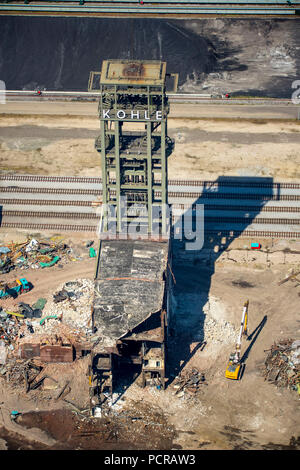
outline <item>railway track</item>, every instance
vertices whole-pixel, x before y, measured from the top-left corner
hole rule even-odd
[[[174,180],[170,179],[168,182],[169,186],[205,186],[210,188],[225,187],[235,187],[268,188],[278,189],[276,188],[285,189],[300,189],[300,183],[288,182],[271,182],[263,181],[261,182],[250,180],[242,182],[242,181],[235,183],[234,178],[226,180],[215,181],[199,180]],[[87,177],[65,176],[54,176],[32,175],[0,175],[0,181],[19,181],[26,182],[67,183],[90,184],[102,184],[102,179],[98,177]],[[115,180],[111,180],[111,184],[115,182]]]
[[[258,181],[254,179],[227,179],[218,181],[192,180],[169,180],[169,203],[173,206],[172,221],[175,225],[186,210],[195,208],[195,202],[204,204],[205,233],[220,233],[234,232],[240,236],[267,236],[285,238],[300,238],[300,214],[300,184],[291,182]],[[98,178],[65,176],[61,177],[36,175],[0,175],[0,207],[1,227],[57,230],[95,231],[100,217],[91,203],[102,194],[102,179]],[[161,190],[154,190],[154,198],[160,198]]]
[[[13,205],[20,206],[24,205],[41,206],[64,206],[91,207],[91,201],[69,200],[56,200],[34,199],[0,199],[0,205]],[[250,206],[230,205],[232,206],[224,205],[214,205],[209,203],[205,205],[205,211],[214,210],[239,211],[250,212],[279,212],[296,213],[300,213],[300,207],[288,206]],[[185,210],[187,205],[178,203],[172,204],[172,208]],[[195,204],[192,204],[191,207],[194,208]]]
[[[189,192],[173,191],[168,191],[168,198],[191,199],[201,198],[201,202],[204,199],[239,199],[252,200],[269,201],[273,200],[290,201],[300,201],[300,194],[275,194],[237,193],[223,193],[188,191]],[[0,193],[14,193],[37,194],[70,195],[93,196],[97,197],[102,195],[102,190],[71,188],[35,188],[13,187],[0,188]],[[158,191],[154,191],[154,196],[159,197],[161,193]]]
[[[214,193],[180,192],[172,192],[172,191],[168,193],[169,198],[173,197],[186,199],[199,198],[199,203],[206,199],[228,199],[249,200],[270,201],[274,201],[278,200],[285,201],[300,201],[300,195],[281,195],[279,196],[275,194],[270,195],[256,194],[250,194],[228,193]]]
[[[9,210],[2,210],[2,217],[41,218],[50,219],[54,218],[73,219],[88,219],[92,220],[99,221],[99,215],[95,213],[62,212],[38,211],[31,211]],[[300,219],[272,218],[266,218],[254,217],[251,219],[251,223],[262,224],[287,225],[287,224],[296,225],[300,225]],[[205,215],[205,219],[207,222],[224,223],[230,223],[241,224],[245,223],[245,218],[241,217],[217,217]],[[178,218],[174,217],[173,216],[173,222]]]

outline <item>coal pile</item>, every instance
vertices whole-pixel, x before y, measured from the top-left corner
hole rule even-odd
[[[1,44],[0,77],[5,81],[7,89],[25,89],[70,90],[87,91],[89,72],[93,70],[100,70],[102,61],[107,59],[162,60],[167,62],[169,73],[180,73],[179,85],[183,84],[187,78],[194,78],[213,71],[216,60],[216,54],[210,42],[200,35],[188,29],[182,21],[140,18],[88,18],[14,17],[0,17],[0,34]]]
[[[118,18],[34,17],[2,16],[0,20],[0,76],[9,90],[45,90],[87,91],[90,71],[100,71],[102,61],[109,59],[154,60],[167,61],[167,73],[179,73],[179,90],[183,92],[202,93],[236,96],[241,95],[286,98],[290,99],[292,94],[291,83],[297,79],[300,61],[299,50],[299,39],[297,19],[207,18],[198,19],[194,18],[178,19],[164,18]]]
[[[265,368],[264,375],[265,379],[274,384],[278,387],[282,387],[297,391],[300,396],[300,340],[294,341],[290,339],[280,341],[277,344],[273,344],[265,361]]]

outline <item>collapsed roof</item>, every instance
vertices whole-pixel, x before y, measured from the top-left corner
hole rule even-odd
[[[114,346],[117,339],[121,338],[152,315],[162,310],[165,286],[165,278],[164,273],[167,269],[169,242],[127,240],[109,240],[100,242],[99,257],[95,281],[94,304],[94,310],[93,321],[100,339],[97,349]]]

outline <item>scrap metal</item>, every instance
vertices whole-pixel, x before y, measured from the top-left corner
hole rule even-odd
[[[282,387],[297,391],[300,395],[300,341],[295,341],[291,339],[286,339],[272,345],[271,349],[270,349],[265,361],[264,378],[278,387]]]

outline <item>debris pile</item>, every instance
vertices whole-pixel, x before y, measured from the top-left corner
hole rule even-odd
[[[13,351],[15,348],[15,344],[19,339],[24,337],[29,331],[29,335],[35,332],[31,322],[27,319],[40,319],[42,315],[42,311],[47,299],[41,298],[31,306],[23,302],[19,302],[17,312],[13,312],[0,308],[0,339],[9,350]]]
[[[276,344],[273,344],[265,361],[265,367],[264,378],[274,384],[278,387],[282,387],[297,391],[300,395],[300,340],[294,341],[290,339],[283,340]]]
[[[203,332],[203,338],[211,344],[221,344],[228,343],[226,344],[235,343],[237,334],[237,330],[229,321],[225,320],[225,308],[223,304],[217,298],[210,296],[203,308],[204,315],[200,318],[200,327]]]
[[[61,389],[59,386],[59,382],[55,379],[47,374],[43,373],[44,367],[36,363],[32,360],[23,360],[12,358],[7,361],[5,366],[0,367],[0,377],[2,376],[14,388],[24,387],[26,394],[30,391],[39,389],[41,387],[46,390],[52,389],[55,390],[60,388],[59,392],[54,399],[57,400],[63,398],[71,391],[68,380]]]
[[[29,386],[36,378],[39,374],[43,368],[34,364],[34,363],[28,360],[26,361],[14,358],[9,358],[4,366],[0,367],[0,376],[5,377],[7,382],[8,382],[14,387],[18,387],[22,385],[26,384],[26,391],[29,391]]]
[[[38,240],[34,238],[28,239],[23,243],[14,243],[12,242],[6,246],[0,246],[0,274],[8,273],[14,269],[18,269],[25,270],[31,268],[36,269],[54,266],[60,261],[60,263],[66,264],[71,261],[77,260],[79,259],[74,253],[72,248],[56,237],[52,237],[48,239]]]
[[[236,331],[232,325],[228,322],[223,320],[217,321],[211,317],[207,317],[203,323],[204,338],[211,343],[217,344],[218,343],[234,343],[236,336]]]
[[[17,319],[4,311],[0,308],[0,341],[11,350],[15,349],[14,348],[14,343],[19,335],[20,325]]]
[[[20,347],[23,345],[34,344],[45,345],[68,346],[79,347],[80,344],[86,344],[88,340],[86,334],[74,326],[63,323],[63,315],[48,315],[40,320],[34,321],[31,322],[32,329],[31,333],[27,328],[21,336],[20,334],[15,346],[16,351],[20,351]]]
[[[11,358],[28,358],[42,355],[42,345],[63,347],[65,360],[72,360],[72,347],[81,355],[81,350],[89,350],[90,346],[98,337],[93,335],[91,311],[93,290],[93,281],[86,279],[76,279],[62,284],[58,290],[47,299],[41,298],[31,305],[22,302],[18,302],[18,307],[12,312],[0,308],[0,364],[5,365]],[[71,351],[65,350],[67,345]],[[49,361],[52,353],[49,353]]]
[[[190,395],[195,396],[201,389],[201,385],[207,385],[204,373],[197,370],[197,369],[193,368],[192,370],[182,371],[176,379],[175,379],[173,387],[176,389],[175,394],[180,397],[184,396],[186,391]]]
[[[48,302],[44,310],[44,315],[62,315],[62,322],[65,324],[81,330],[86,334],[92,334],[91,325],[91,311],[94,285],[92,280],[86,279],[77,279],[63,284],[53,296],[53,299]]]

